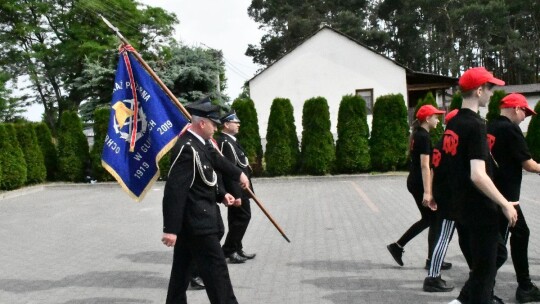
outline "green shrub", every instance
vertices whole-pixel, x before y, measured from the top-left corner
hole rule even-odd
[[[107,107],[103,107],[95,110],[94,113],[94,121],[93,126],[94,138],[94,142],[91,150],[90,155],[92,166],[92,178],[93,178],[99,181],[109,181],[114,180],[113,176],[109,172],[103,168],[101,161],[105,139],[107,134],[110,115],[110,109]]]
[[[336,170],[340,173],[354,173],[367,171],[370,167],[369,140],[369,130],[367,122],[365,101],[361,96],[347,95],[342,97],[340,104],[338,115],[337,129],[338,137],[336,144]]]
[[[26,182],[27,184],[42,183],[46,178],[47,173],[44,160],[44,156],[38,143],[37,137],[32,124],[16,124],[15,127],[18,142],[23,152],[27,169],[27,177]]]
[[[160,180],[167,180],[168,174],[170,169],[171,161],[171,154],[170,149],[166,154],[162,156],[163,157],[159,160],[158,164],[160,172]]]
[[[58,157],[56,148],[54,144],[50,129],[48,128],[47,124],[43,123],[34,124],[34,127],[38,143],[42,152],[46,169],[46,179],[50,181],[54,180],[58,170]]]
[[[266,137],[267,142],[265,154],[266,170],[268,174],[273,176],[282,175],[286,175],[294,173],[297,168],[299,155],[298,138],[297,138],[292,105],[289,99],[277,98],[273,100],[270,112]]]
[[[370,151],[372,166],[374,170],[382,171],[395,170],[404,166],[406,162],[407,158],[409,131],[409,126],[407,120],[407,110],[403,96],[400,94],[395,95],[388,95],[380,96],[375,103],[373,113],[372,131],[370,141]]]
[[[81,121],[76,112],[70,111],[62,112],[58,134],[58,153],[59,177],[61,180],[79,182],[84,181],[87,171],[90,167],[89,150],[87,139],[83,132],[83,129]]]
[[[488,112],[486,116],[487,121],[491,121],[496,118],[500,116],[500,104],[502,99],[506,96],[506,92],[503,90],[496,90],[491,97],[488,106]]]
[[[233,102],[232,107],[236,112],[241,122],[241,126],[239,132],[236,137],[246,152],[251,167],[255,176],[260,176],[263,170],[262,163],[263,152],[259,130],[258,122],[258,118],[254,103],[250,98],[238,98]]]
[[[526,138],[530,152],[533,158],[536,162],[540,162],[540,119],[539,115],[533,115],[528,126]],[[540,101],[538,101],[534,109],[536,113],[540,113]]]
[[[0,150],[0,162],[1,164],[0,169],[2,178],[0,182],[0,189],[9,190],[19,188],[25,184],[27,176],[27,168],[24,156],[19,144],[14,126],[11,124],[4,124],[0,126]]]
[[[449,107],[448,111],[451,111],[455,109],[459,109],[461,108],[463,99],[460,91],[458,91],[453,94],[451,103]]]
[[[324,97],[315,97],[305,101],[303,109],[302,123],[303,127],[301,149],[301,159],[300,163],[302,172],[315,175],[323,175],[328,173],[332,170],[335,159],[335,153],[334,140],[330,130],[331,124],[330,120],[329,107],[327,101]]]
[[[444,115],[440,115],[439,120],[440,121],[436,128],[432,129],[430,132],[430,139],[431,137],[432,146],[437,143],[438,143],[440,139],[441,139],[444,132],[443,124],[444,120]],[[431,105],[435,107],[435,108],[439,108],[438,107],[437,103],[432,93],[428,92],[424,98],[424,99],[420,100],[417,105],[415,109],[414,116],[416,119],[416,114],[421,106],[426,105]]]

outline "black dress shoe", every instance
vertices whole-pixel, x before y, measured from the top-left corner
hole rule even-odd
[[[441,270],[448,270],[452,268],[452,263],[444,262],[444,260],[441,266]],[[428,259],[426,259],[426,263],[425,268],[427,270],[429,270],[431,266],[431,261]]]
[[[454,286],[447,284],[445,280],[443,280],[440,276],[433,278],[435,277],[429,277],[429,276],[425,278],[423,285],[423,290],[426,292],[449,292],[453,290]]]
[[[227,263],[234,264],[236,264],[245,263],[245,262],[247,259],[241,256],[236,252],[233,252],[233,253],[227,256],[226,255],[226,259]]]
[[[198,277],[192,277],[190,280],[190,286],[192,290],[200,290],[205,289],[205,286],[201,278],[202,277],[196,276]]]
[[[241,250],[237,251],[238,255],[247,259],[251,259],[255,258],[256,254],[255,253],[251,254],[249,254],[243,251],[244,250]]]

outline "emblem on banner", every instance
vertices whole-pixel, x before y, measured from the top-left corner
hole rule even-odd
[[[115,117],[113,125],[116,133],[123,139],[129,142],[130,140],[130,135],[133,129],[134,101],[133,99],[130,99],[121,101],[115,103],[112,107],[115,111]],[[147,123],[146,116],[142,108],[139,106],[138,110],[137,129],[137,134],[135,140],[136,141],[143,137],[147,129]]]

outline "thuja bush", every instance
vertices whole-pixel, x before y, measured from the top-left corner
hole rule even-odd
[[[372,131],[370,141],[370,152],[373,170],[384,171],[395,170],[404,166],[406,162],[407,158],[409,127],[407,120],[407,110],[403,96],[400,94],[395,94],[381,96],[377,99],[374,106],[373,114]]]
[[[82,122],[76,112],[72,111],[66,111],[61,114],[60,127],[58,131],[58,152],[59,174],[59,179],[67,181],[79,182],[84,181],[87,171],[90,167],[89,150],[87,139],[83,132]]]
[[[337,129],[338,137],[336,144],[336,171],[339,173],[351,173],[364,172],[370,169],[369,138],[369,127],[368,129],[365,101],[362,97],[353,95],[347,95],[342,97],[340,104],[338,115]]]
[[[281,98],[277,98],[273,100],[270,112],[266,137],[267,141],[265,155],[266,171],[270,176],[289,175],[295,172],[297,168],[299,153],[298,138],[296,134],[296,129],[294,121],[294,113],[292,105],[289,99]]]
[[[18,188],[25,184],[27,176],[27,169],[24,155],[18,142],[16,132],[14,126],[11,124],[0,124],[0,169],[1,173],[0,188],[4,190],[10,190]]]
[[[255,176],[260,176],[262,173],[262,164],[263,152],[259,130],[258,121],[258,117],[253,100],[249,98],[238,98],[233,102],[232,106],[241,122],[240,130],[236,137],[239,142],[242,146],[246,153],[251,167]]]
[[[331,124],[330,120],[329,107],[327,101],[324,97],[315,97],[305,101],[303,109],[302,123],[303,129],[302,133],[301,154],[301,170],[305,173],[315,175],[323,175],[329,173],[333,167],[335,156],[335,150],[333,137],[330,130]]]
[[[34,124],[34,128],[36,135],[38,143],[42,152],[46,169],[46,179],[50,181],[54,181],[58,170],[58,159],[57,150],[52,137],[51,132],[47,124],[42,122],[40,123]]]
[[[92,166],[92,172],[93,178],[99,181],[109,181],[114,180],[112,176],[108,171],[104,169],[101,161],[105,139],[107,134],[109,121],[110,117],[110,108],[106,107],[95,109],[94,114],[94,121],[93,125],[94,137],[94,142],[90,153],[90,157]]]
[[[24,124],[16,124],[15,127],[18,141],[25,158],[27,173],[26,183],[29,184],[42,183],[46,179],[47,173],[43,155],[40,147],[38,143],[37,137],[32,124],[22,123]]]
[[[503,90],[496,90],[491,97],[488,106],[488,112],[486,116],[487,121],[491,121],[496,118],[500,116],[500,108],[501,100],[506,96],[506,92]]]

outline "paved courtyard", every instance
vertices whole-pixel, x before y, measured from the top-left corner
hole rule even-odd
[[[456,297],[467,275],[467,268],[456,241],[452,242],[446,260],[455,264],[452,269],[443,273],[443,277],[458,286],[452,293],[425,293],[421,289],[426,272],[423,268],[427,252],[427,233],[421,234],[406,246],[404,257],[405,267],[397,266],[386,249],[386,245],[396,240],[420,215],[405,185],[406,175],[392,175],[254,179],[256,193],[292,241],[288,244],[252,202],[253,218],[244,240],[245,251],[258,253],[256,258],[244,264],[228,265],[238,303],[261,304],[304,303],[309,304],[382,303],[447,303]],[[164,247],[160,241],[162,224],[161,205],[164,183],[157,183],[141,203],[134,203],[117,184],[46,185],[0,194],[0,303],[122,304],[135,303],[164,303],[172,259],[172,249]],[[525,174],[521,202],[531,230],[530,258],[532,278],[540,283],[540,199],[538,195],[540,175]],[[496,295],[513,304],[516,285],[511,259],[502,268],[497,278]],[[189,304],[209,303],[204,291],[189,291],[188,296]]]

